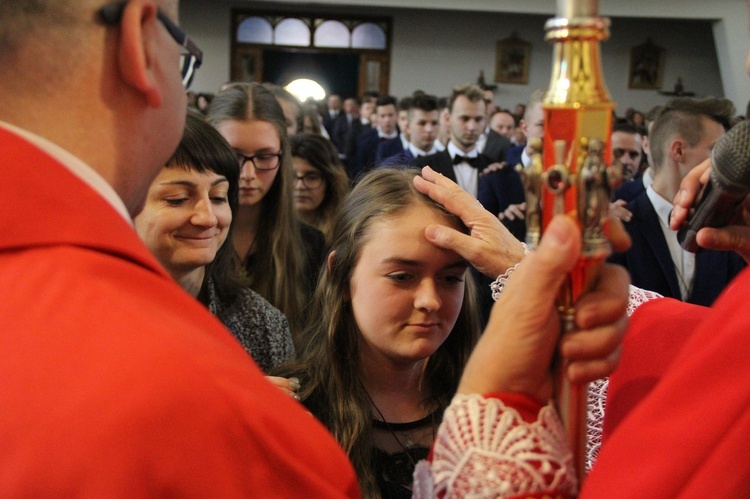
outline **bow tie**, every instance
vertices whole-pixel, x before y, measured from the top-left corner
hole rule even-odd
[[[472,157],[466,157],[456,154],[453,159],[453,166],[464,162],[468,163],[471,167],[475,168],[479,168],[480,165],[478,156]]]

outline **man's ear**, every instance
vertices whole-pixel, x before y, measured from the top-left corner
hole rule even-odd
[[[155,108],[161,107],[162,95],[156,79],[154,72],[157,61],[156,55],[157,45],[155,37],[159,22],[157,16],[158,10],[156,5],[150,0],[136,0],[128,3],[125,8],[120,23],[120,35],[118,55],[119,70],[122,78],[127,84],[142,93],[148,105]]]
[[[451,112],[450,111],[443,114],[442,118],[446,123],[450,123],[451,116]]]
[[[526,122],[525,119],[521,119],[519,122],[519,127],[525,136],[528,136],[528,127]]]
[[[676,138],[670,142],[669,147],[669,155],[672,160],[677,163],[682,163],[684,160],[684,154],[685,144],[683,140],[679,138]]]

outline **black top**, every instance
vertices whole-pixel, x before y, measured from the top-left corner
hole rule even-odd
[[[419,420],[407,423],[388,423],[374,419],[372,425],[375,442],[373,449],[373,462],[376,480],[382,498],[387,499],[411,498],[412,494],[412,488],[413,476],[416,463],[427,458],[434,434],[435,413]],[[390,449],[384,449],[377,446],[382,440]],[[410,439],[415,436],[415,443]]]
[[[311,297],[317,285],[318,276],[322,265],[325,260],[327,250],[324,236],[321,231],[303,222],[298,221],[299,228],[304,247],[305,257],[304,282],[306,295]],[[253,254],[245,256],[245,267],[249,275],[253,273],[256,265],[256,261]]]

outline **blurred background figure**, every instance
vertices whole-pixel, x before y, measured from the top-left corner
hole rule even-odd
[[[329,140],[317,134],[302,133],[291,137],[290,142],[295,171],[294,194],[295,207],[301,219],[305,222],[321,231],[325,237],[326,243],[330,245],[334,218],[339,206],[348,192],[350,182],[343,164],[339,160],[337,151]]]

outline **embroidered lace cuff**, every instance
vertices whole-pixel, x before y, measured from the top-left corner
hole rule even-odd
[[[513,266],[507,269],[505,273],[497,277],[497,279],[490,284],[492,292],[492,297],[494,301],[498,300],[508,279],[509,279],[512,273],[517,269],[521,262],[518,262]],[[524,250],[525,255],[529,255],[530,251],[525,243],[522,243]]]
[[[474,395],[457,395],[446,411],[434,444],[432,462],[422,461],[418,463],[414,476],[414,498],[446,497],[506,497],[544,492],[565,496],[574,496],[577,490],[577,482],[573,467],[572,455],[567,446],[564,429],[553,407],[549,404],[541,409],[538,420],[532,423],[525,423],[516,410],[505,405],[501,400]]]
[[[604,378],[593,382],[589,384],[588,401],[587,436],[586,469],[587,471],[591,470],[597,458],[601,446],[603,422],[605,414],[605,406],[608,389],[608,378]],[[629,300],[627,308],[627,315],[630,317],[639,306],[651,300],[662,298],[662,295],[630,285],[629,290]]]

